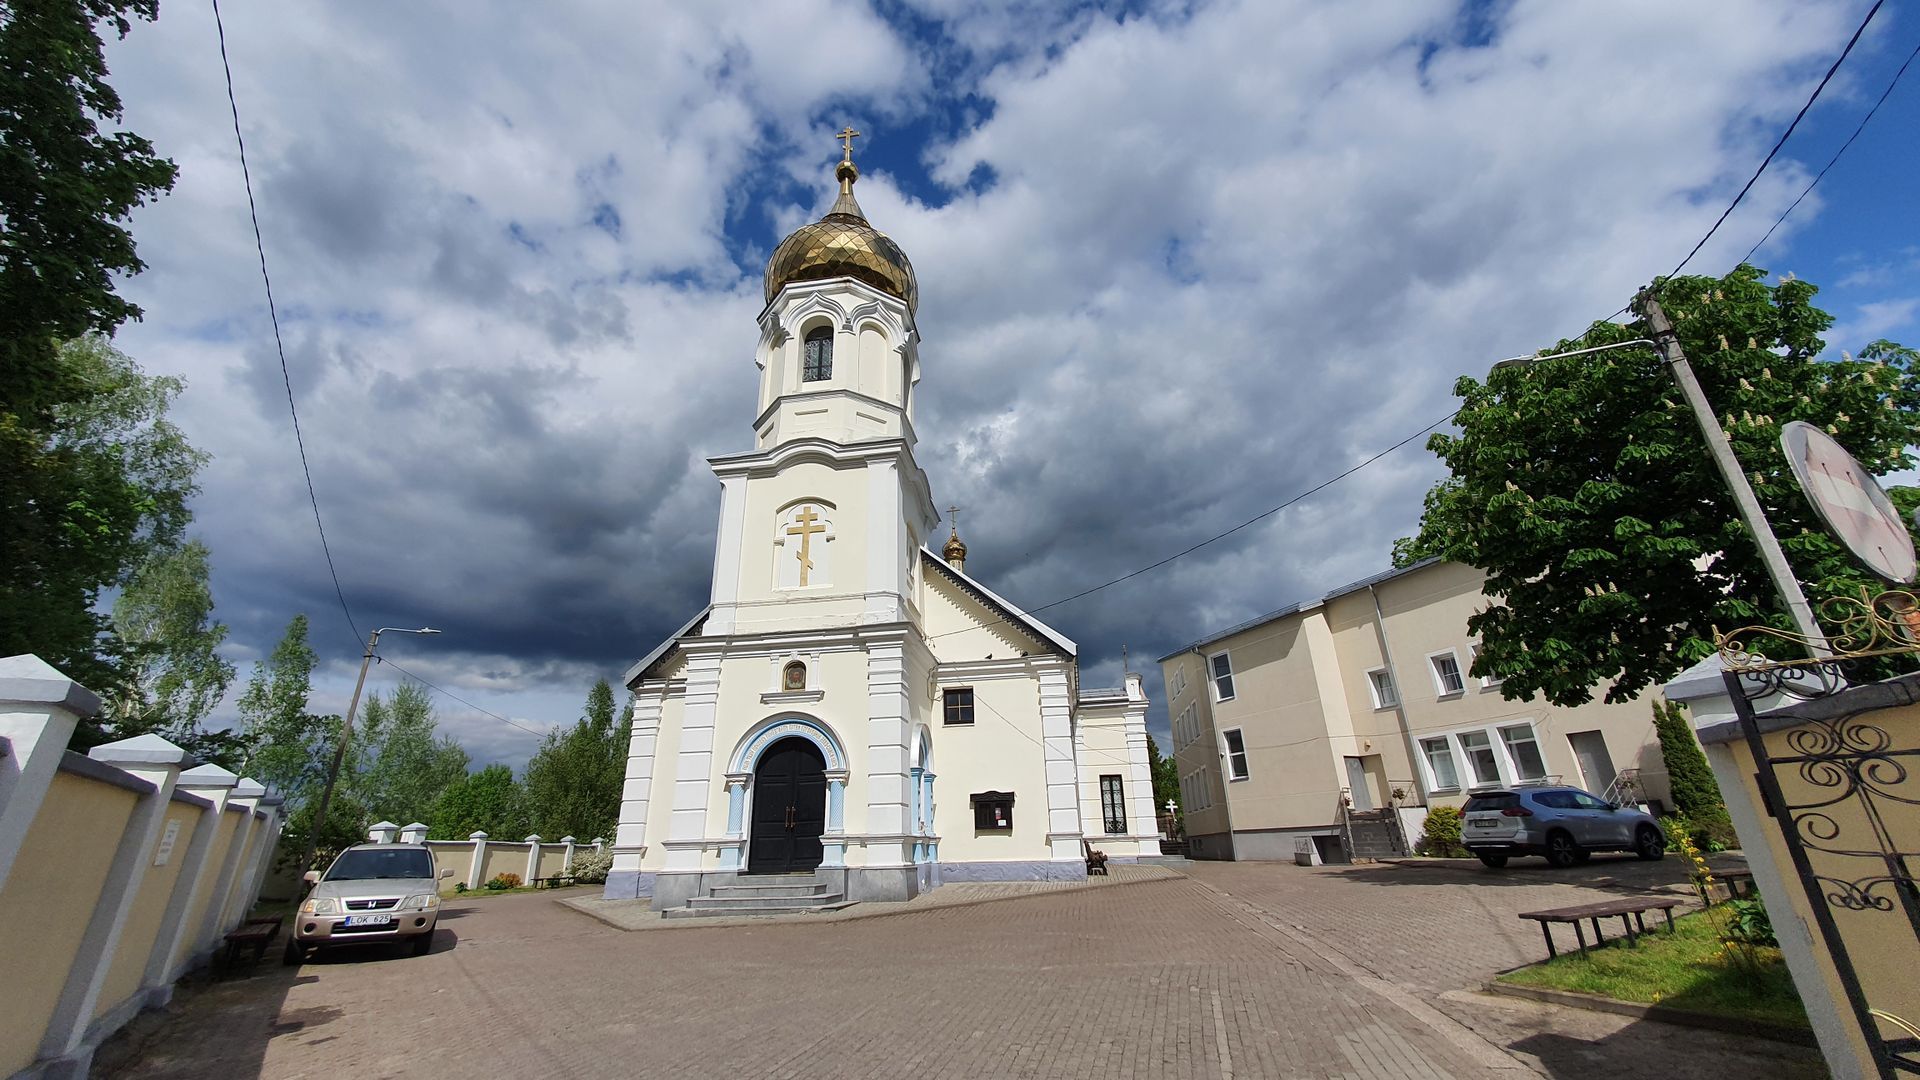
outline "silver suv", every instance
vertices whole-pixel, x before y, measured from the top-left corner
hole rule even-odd
[[[439,880],[452,875],[451,869],[437,872],[433,856],[423,845],[386,843],[357,845],[342,851],[324,874],[309,870],[304,879],[316,887],[300,905],[285,950],[284,963],[297,966],[312,952],[337,946],[408,942],[414,956],[428,953],[440,906]]]
[[[1543,786],[1479,792],[1470,797],[1463,810],[1462,843],[1488,867],[1501,868],[1513,855],[1542,855],[1556,868],[1585,863],[1593,851],[1631,851],[1644,860],[1660,860],[1665,854],[1665,834],[1652,816],[1636,808],[1616,805],[1575,787]]]

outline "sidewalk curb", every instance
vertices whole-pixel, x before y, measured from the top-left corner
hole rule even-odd
[[[1597,995],[1488,981],[1483,988],[1488,993],[1549,1004],[1758,1038],[1817,1049],[1818,1044],[1812,1031],[1691,1011],[1664,1005],[1629,1002]]]

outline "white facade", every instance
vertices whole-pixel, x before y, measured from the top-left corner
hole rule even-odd
[[[755,358],[761,381],[754,450],[710,459],[722,490],[710,606],[627,672],[637,706],[608,898],[652,897],[655,908],[674,907],[744,873],[807,873],[853,900],[899,900],[944,881],[1073,879],[1084,877],[1086,839],[1118,862],[1159,855],[1147,765],[1144,691],[1137,675],[1116,691],[1080,691],[1075,643],[1019,611],[927,548],[940,519],[914,451],[913,409],[920,373],[910,271],[898,257],[907,289],[881,287],[867,274],[836,276],[824,257],[804,278],[771,280]],[[842,199],[825,222],[856,245],[872,235],[851,198],[851,163],[842,163]]]

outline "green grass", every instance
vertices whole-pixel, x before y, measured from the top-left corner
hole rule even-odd
[[[1700,912],[1677,918],[1672,936],[1664,930],[1641,937],[1639,948],[1629,948],[1623,939],[1611,939],[1603,949],[1590,949],[1585,959],[1575,952],[1500,976],[1499,982],[1600,995],[1612,998],[1789,1027],[1807,1028],[1806,1014],[1778,948],[1758,948],[1753,969],[1723,949],[1712,920]],[[1556,940],[1565,934],[1565,926],[1556,927]]]

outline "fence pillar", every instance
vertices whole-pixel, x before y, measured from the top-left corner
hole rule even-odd
[[[576,838],[570,834],[561,838],[560,842],[565,846],[562,873],[566,874],[570,873],[576,846]]]
[[[111,1011],[94,1024],[94,1014],[119,941],[159,839],[176,780],[190,759],[184,750],[157,735],[147,734],[94,747],[88,757],[141,779],[152,789],[139,797],[123,831],[92,914],[41,1043],[40,1054],[50,1073],[84,1074],[99,1041],[129,1018]],[[131,999],[135,1010],[143,999],[136,993]]]
[[[216,765],[207,764],[182,772],[175,782],[175,788],[198,797],[211,804],[200,819],[186,847],[181,873],[142,981],[150,1005],[163,1005],[171,998],[173,982],[194,959],[191,953],[181,955],[183,945],[195,928],[187,924],[200,898],[206,896],[218,874],[219,866],[210,854],[218,839],[225,805],[238,776]]]
[[[373,843],[380,844],[394,843],[399,827],[391,821],[383,820],[369,827],[368,840]]]
[[[468,890],[479,889],[485,858],[488,836],[484,831],[475,831],[468,836],[474,847],[467,884]]]
[[[531,885],[538,876],[542,838],[536,833],[527,837],[526,841],[530,847],[524,883]]]
[[[212,953],[232,925],[227,920],[234,888],[246,863],[247,846],[253,834],[253,811],[266,790],[253,779],[240,777],[229,791],[223,814],[237,814],[235,829],[218,871],[202,921],[196,932],[196,954]]]
[[[400,842],[410,844],[424,844],[429,832],[429,827],[423,823],[415,822],[401,828],[399,835]]]
[[[58,769],[59,763],[79,719],[99,711],[99,697],[32,654],[0,658],[0,887],[4,887],[12,865]]]
[[[257,901],[267,875],[271,870],[273,859],[285,820],[284,798],[270,791],[259,801],[259,808],[267,814],[263,827],[263,841],[258,851],[251,878],[243,894],[246,906],[246,912],[250,912]]]

